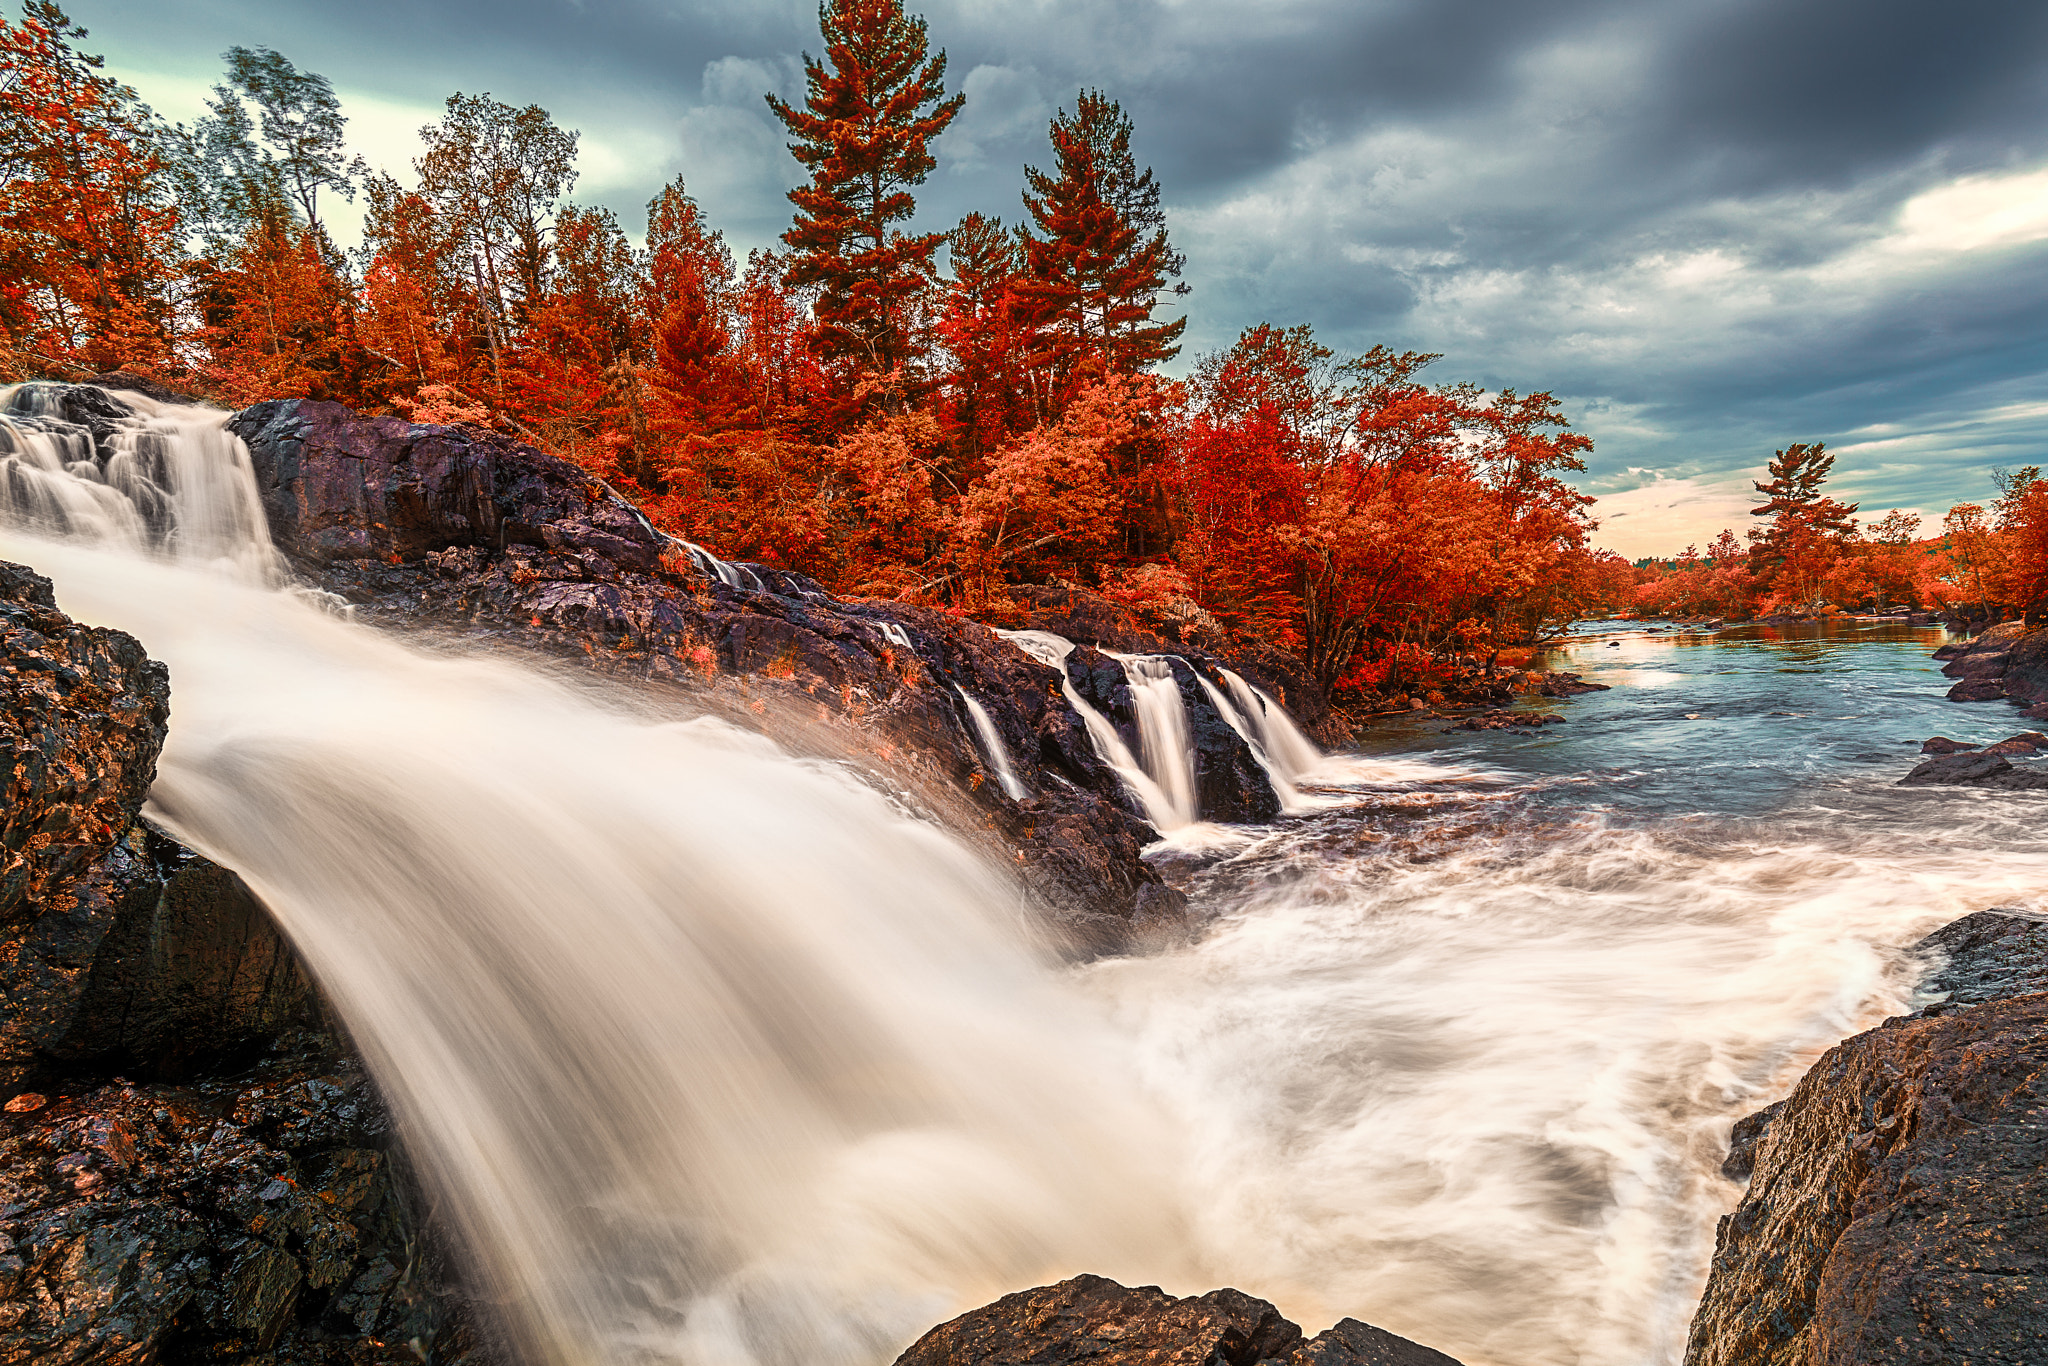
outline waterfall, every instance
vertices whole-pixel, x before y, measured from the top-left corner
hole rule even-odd
[[[1178,803],[1124,743],[1113,724],[1081,696],[1066,673],[1065,661],[1075,647],[1074,643],[1049,631],[1026,630],[995,632],[1018,646],[1024,653],[1059,671],[1064,698],[1082,719],[1100,758],[1113,770],[1140,803],[1154,826],[1164,834],[1193,823],[1192,802]]]
[[[696,568],[705,576],[729,587],[763,592],[763,585],[758,575],[746,567],[722,560],[695,543],[684,540],[677,540],[687,552]]]
[[[1196,678],[1218,713],[1244,741],[1265,774],[1284,812],[1301,808],[1300,794],[1268,754],[1263,741],[1248,718],[1206,678],[1197,671]]]
[[[64,421],[59,414],[62,386],[28,383],[0,389],[0,523],[135,553],[156,550],[186,564],[217,564],[257,581],[274,575],[277,562],[246,447],[225,429],[229,413],[161,403],[138,394],[122,394],[112,402],[127,412],[114,420],[106,454],[97,450],[90,430]]]
[[[647,714],[594,680],[571,686],[501,660],[420,652],[232,570],[262,557],[246,452],[228,460],[217,415],[137,403],[132,446],[147,480],[110,475],[44,416],[7,418],[8,484],[36,490],[0,507],[0,554],[49,573],[67,612],[133,633],[172,670],[174,715],[148,812],[181,839],[244,876],[297,945],[365,1056],[444,1215],[529,1360],[579,1366],[666,1362],[777,1366],[876,1366],[931,1324],[1009,1290],[1085,1269],[1192,1288],[1172,1173],[1176,1136],[1161,1125],[1099,1008],[1028,946],[1018,891],[957,843],[831,765],[789,759],[765,741],[709,720]]]
[[[1259,747],[1285,780],[1294,780],[1321,767],[1325,757],[1320,749],[1303,734],[1277,700],[1248,682],[1235,672],[1226,668],[1221,673],[1240,710],[1259,736]]]
[[[1122,664],[1133,700],[1144,769],[1167,799],[1174,828],[1193,824],[1199,816],[1195,777],[1195,755],[1185,703],[1169,657],[1132,655],[1103,651]]]
[[[971,719],[981,745],[1005,793],[1014,801],[1022,801],[1030,792],[1017,777],[1012,767],[1004,741],[983,705],[963,688],[956,686],[955,690],[959,695]]]

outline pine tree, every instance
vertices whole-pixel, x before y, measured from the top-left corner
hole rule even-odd
[[[889,375],[912,358],[909,319],[913,300],[930,286],[941,233],[906,234],[894,225],[910,219],[916,204],[909,188],[921,184],[936,164],[928,145],[956,117],[965,97],[944,95],[945,52],[927,58],[926,24],[904,13],[899,0],[828,0],[819,11],[827,58],[805,57],[808,96],[801,110],[770,93],[766,101],[794,138],[788,149],[811,174],[811,182],[788,193],[799,214],[782,239],[794,252],[788,281],[797,288],[817,286],[815,347],[827,358],[846,358],[876,374]]]
[[[1118,104],[1097,91],[1081,91],[1073,115],[1060,110],[1048,129],[1055,154],[1054,175],[1027,166],[1024,202],[1033,222],[1020,233],[1027,260],[1020,292],[1041,334],[1033,365],[1049,375],[1055,403],[1078,377],[1133,372],[1174,358],[1187,319],[1156,323],[1151,319],[1163,293],[1185,294],[1186,285],[1167,286],[1185,264],[1170,244],[1152,170],[1138,171],[1131,148],[1132,124]]]
[[[1751,516],[1771,518],[1769,527],[1750,536],[1760,552],[1782,559],[1786,542],[1798,528],[1826,539],[1839,540],[1854,536],[1856,504],[1845,505],[1819,493],[1833,466],[1835,457],[1827,453],[1823,442],[1793,444],[1776,452],[1768,467],[1769,481],[1752,483],[1757,492],[1766,495],[1766,502],[1752,510]]]
[[[936,329],[952,361],[946,381],[946,425],[968,476],[978,471],[982,457],[1031,424],[1021,376],[1022,341],[1016,292],[1018,246],[1000,220],[970,212],[949,235],[949,275]]]

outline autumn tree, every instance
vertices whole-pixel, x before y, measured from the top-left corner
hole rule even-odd
[[[949,266],[935,331],[950,358],[943,385],[944,421],[958,450],[963,477],[977,473],[985,454],[1032,424],[1022,368],[1026,339],[1018,307],[1018,244],[1001,220],[976,213],[966,215],[948,236]]]
[[[19,23],[0,20],[0,212],[0,328],[12,348],[55,364],[107,371],[127,362],[160,369],[175,366],[177,214],[161,140],[164,129],[130,89],[102,74],[102,59],[76,47],[88,35],[51,0],[28,0]]]
[[[1785,542],[1795,528],[1802,528],[1825,540],[1838,540],[1854,535],[1856,504],[1845,505],[1820,493],[1836,459],[1826,451],[1824,442],[1796,443],[1775,453],[1768,466],[1769,480],[1752,482],[1756,491],[1766,496],[1766,502],[1752,509],[1751,516],[1771,519],[1768,525],[1750,536],[1760,554],[1775,560],[1782,557]]]
[[[827,358],[846,359],[876,374],[889,375],[912,360],[911,303],[931,286],[941,233],[907,234],[898,225],[910,219],[916,206],[912,191],[936,165],[929,146],[961,109],[965,96],[944,94],[945,52],[928,57],[925,21],[905,13],[899,0],[826,0],[819,11],[825,58],[804,57],[808,95],[801,109],[769,93],[766,101],[793,138],[788,150],[811,173],[809,183],[788,192],[798,217],[782,238],[791,250],[790,283],[817,287],[815,345]]]
[[[525,320],[546,289],[556,206],[574,185],[578,133],[556,127],[546,110],[534,105],[516,109],[485,94],[449,96],[443,121],[419,130],[428,150],[415,163],[422,198],[434,209],[470,279],[492,364],[494,390],[502,403],[507,334]]]
[[[1048,128],[1055,158],[1051,172],[1027,166],[1024,202],[1031,220],[1021,232],[1026,257],[1021,293],[1040,338],[1033,361],[1042,374],[1040,401],[1043,409],[1055,408],[1076,377],[1133,372],[1174,358],[1187,320],[1153,321],[1154,311],[1185,263],[1169,242],[1153,171],[1138,169],[1131,145],[1133,127],[1119,105],[1098,91],[1083,90],[1072,113],[1059,110]],[[1185,294],[1185,285],[1174,285],[1172,294]]]

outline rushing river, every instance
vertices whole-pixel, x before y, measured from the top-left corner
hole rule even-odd
[[[1075,968],[1045,962],[1019,930],[1016,892],[956,844],[832,767],[790,760],[759,740],[497,661],[421,651],[279,590],[252,485],[217,417],[170,409],[137,419],[137,463],[189,494],[184,536],[152,550],[122,491],[23,416],[12,486],[76,510],[66,539],[0,525],[0,554],[50,573],[66,611],[133,632],[172,669],[173,721],[150,811],[196,847],[243,873],[278,915],[349,1022],[464,1246],[535,1357],[552,1363],[875,1366],[936,1320],[1004,1292],[1088,1270],[1189,1294],[1228,1283],[1272,1299],[1311,1330],[1352,1314],[1484,1366],[1659,1366],[1676,1361],[1719,1217],[1739,1192],[1716,1174],[1731,1121],[1780,1095],[1822,1049],[1906,1002],[1916,973],[1901,947],[1958,913],[2030,899],[2048,880],[2037,795],[1893,788],[1927,734],[1986,740],[2019,728],[2008,709],[1948,705],[1927,655],[1940,633],[1887,627],[1580,637],[1565,661],[1614,688],[1560,704],[1566,725],[1472,735],[1405,718],[1298,783],[1313,810],[1265,829],[1205,833],[1155,853],[1209,920],[1189,947]]]

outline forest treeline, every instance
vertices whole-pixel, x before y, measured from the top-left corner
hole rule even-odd
[[[204,118],[169,125],[110,77],[53,0],[30,0],[19,24],[0,20],[0,364],[12,378],[131,370],[228,405],[303,395],[428,422],[469,422],[524,436],[612,481],[663,527],[725,556],[799,571],[842,593],[924,601],[999,624],[1015,618],[1009,585],[1062,582],[1104,593],[1181,639],[1258,639],[1300,652],[1325,685],[1393,694],[1594,613],[1623,609],[1745,611],[1803,595],[1853,597],[1845,563],[1864,566],[1870,597],[1907,593],[1880,549],[1894,543],[1816,521],[1810,531],[1837,551],[1825,569],[1777,531],[1666,566],[1634,567],[1587,544],[1589,499],[1569,484],[1590,446],[1549,394],[1434,379],[1436,355],[1383,348],[1340,355],[1303,326],[1260,324],[1171,379],[1159,371],[1180,353],[1185,289],[1154,174],[1136,161],[1131,120],[1109,94],[1083,89],[1051,119],[1041,164],[1021,167],[1019,214],[971,213],[944,232],[918,228],[915,197],[965,96],[946,91],[946,59],[897,0],[827,0],[802,102],[765,97],[804,173],[780,247],[736,256],[679,178],[653,199],[637,241],[608,209],[575,202],[578,137],[539,107],[457,92],[404,180],[346,155],[343,109],[327,80],[266,49],[231,48]],[[361,248],[339,251],[322,216],[337,196],[365,206]]]
[[[1856,519],[1857,505],[1841,503],[1822,491],[1836,457],[1821,442],[1796,443],[1773,454],[1766,480],[1753,482],[1763,501],[1751,512],[1761,523],[1742,537],[1725,528],[1703,553],[1694,545],[1672,559],[1638,561],[1628,605],[1641,615],[1742,618],[1773,614],[1807,616],[1926,607],[1940,608],[1960,621],[1996,621],[2012,616],[2038,616],[2048,605],[2048,488],[2038,467],[1992,470],[1997,497],[1986,504],[1960,503],[1947,510],[1937,534],[1924,535],[1920,515],[1896,508],[1865,524]]]

